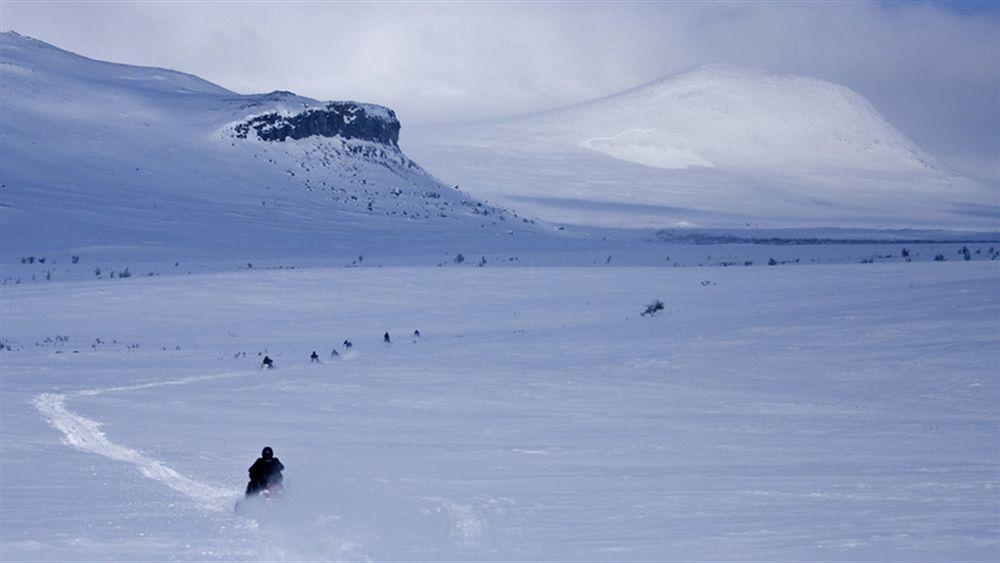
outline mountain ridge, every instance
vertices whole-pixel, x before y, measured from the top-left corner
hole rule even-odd
[[[400,124],[391,108],[356,102],[322,102],[283,91],[242,96],[187,74],[91,60],[23,36],[6,33],[0,42],[3,124],[3,233],[5,250],[40,248],[104,248],[126,244],[173,252],[259,253],[265,250],[274,254],[356,253],[361,247],[378,248],[401,244],[451,247],[453,240],[494,237],[538,230],[530,222],[442,183],[404,154],[397,144]]]
[[[133,72],[146,73],[150,71],[165,73],[171,76],[184,79],[204,87],[206,93],[215,93],[221,95],[236,95],[236,93],[193,74],[166,68],[143,66],[105,61],[85,56],[59,47],[36,38],[20,34],[13,30],[0,32],[0,46],[6,50],[21,50],[27,48],[36,49],[28,53],[36,56],[31,59],[37,63],[46,55],[75,59],[92,68],[114,68],[124,73]],[[80,73],[79,78],[86,78],[86,74]],[[121,78],[128,80],[125,73]]]

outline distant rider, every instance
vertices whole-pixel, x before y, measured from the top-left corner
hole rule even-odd
[[[246,489],[246,496],[249,497],[269,489],[268,488],[276,485],[280,486],[283,480],[282,470],[285,468],[278,458],[274,457],[272,447],[264,447],[262,451],[261,457],[257,459],[249,469],[249,476],[250,480]]]

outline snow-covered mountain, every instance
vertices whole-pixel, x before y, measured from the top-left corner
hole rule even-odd
[[[445,238],[494,237],[531,229],[508,212],[477,201],[437,180],[404,154],[397,145],[401,125],[390,108],[354,102],[322,102],[284,92],[242,96],[194,76],[169,70],[122,65],[92,60],[9,31],[0,38],[2,134],[2,236],[6,256],[57,249],[116,249],[171,258],[180,251],[211,256],[356,254],[372,247],[389,248],[404,241],[410,247]]]
[[[390,108],[355,102],[322,102],[283,91],[243,96],[191,75],[165,69],[120,65],[89,59],[12,32],[0,34],[0,227],[4,262],[54,252],[163,263],[183,259],[344,258],[366,254],[432,257],[431,264],[460,252],[510,255],[525,251],[551,252],[562,244],[593,246],[588,233],[569,229],[563,232],[525,217],[603,227],[837,227],[945,229],[995,231],[996,191],[954,176],[888,124],[864,100],[844,88],[812,79],[773,76],[724,66],[712,66],[603,99],[556,111],[473,125],[422,129],[400,138],[401,125]]]
[[[803,76],[775,75],[728,65],[710,65],[597,100],[562,109],[482,123],[424,129],[407,147],[433,172],[465,186],[474,194],[504,202],[552,220],[618,226],[807,226],[985,228],[996,209],[995,191],[956,176],[887,122],[865,98],[843,86]]]
[[[937,169],[932,159],[886,121],[865,99],[845,87],[807,77],[771,75],[730,65],[709,65],[679,76],[667,78],[612,96],[541,117],[535,124],[535,129],[619,159],[661,168],[717,167],[750,169],[819,170],[924,171]]]

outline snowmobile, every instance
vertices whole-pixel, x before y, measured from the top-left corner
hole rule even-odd
[[[284,495],[284,487],[281,482],[271,484],[257,492],[249,496],[248,498],[258,498],[263,500],[266,502],[275,502],[281,499]]]
[[[247,494],[242,498],[236,502],[234,509],[237,512],[243,512],[259,510],[264,510],[263,507],[276,506],[281,500],[285,493],[284,486],[280,483],[274,483],[255,492]],[[252,507],[258,507],[257,509]]]
[[[283,496],[284,488],[282,484],[283,480],[282,472],[285,468],[278,458],[274,456],[273,450],[269,445],[262,449],[261,455],[248,470],[250,480],[247,485],[245,493],[245,500],[258,498],[268,501],[275,501]],[[237,509],[241,506],[237,503]]]

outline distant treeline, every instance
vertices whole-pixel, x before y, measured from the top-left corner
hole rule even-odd
[[[863,245],[886,244],[969,244],[1000,243],[1000,235],[995,234],[983,235],[978,239],[974,235],[970,238],[941,239],[899,238],[886,239],[868,238],[776,237],[746,237],[724,234],[688,233],[679,233],[675,231],[660,230],[655,233],[656,241],[705,245],[720,244],[788,245]]]

